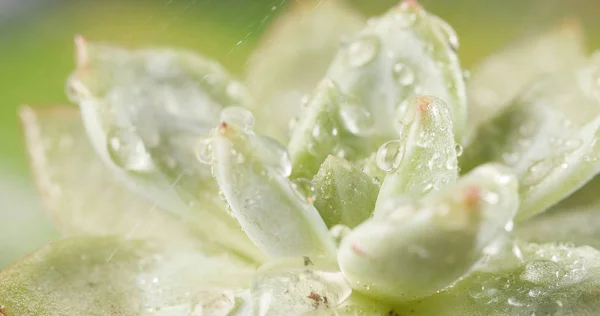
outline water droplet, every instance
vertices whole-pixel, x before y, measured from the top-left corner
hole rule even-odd
[[[353,134],[358,135],[368,135],[373,131],[374,127],[374,119],[370,111],[365,108],[355,105],[347,104],[342,106],[340,110],[340,114],[345,128]]]
[[[316,195],[316,189],[314,184],[310,180],[302,178],[292,180],[292,185],[294,189],[299,195],[303,199],[308,203],[311,204],[315,201]]]
[[[456,52],[459,48],[460,42],[459,44],[459,39],[454,29],[445,21],[439,18],[435,19],[438,23],[441,32],[446,39],[452,50]]]
[[[220,115],[220,119],[222,122],[226,122],[230,124],[233,124],[244,129],[246,132],[251,131],[254,124],[254,118],[252,113],[248,110],[242,107],[232,106],[234,107],[227,107],[222,110]]]
[[[518,307],[526,305],[515,297],[510,297],[509,299],[508,297],[507,303],[512,306],[516,306]]]
[[[144,173],[155,170],[155,166],[150,156],[141,140],[134,133],[119,129],[115,129],[108,132],[107,137],[107,150],[113,162],[120,167],[128,171]]]
[[[409,86],[413,84],[415,80],[415,75],[413,70],[408,66],[402,63],[397,63],[393,66],[392,70],[393,76],[397,83],[401,85],[402,86]]]
[[[529,167],[523,177],[522,181],[523,185],[528,186],[532,186],[537,184],[545,178],[550,172],[553,168],[553,164],[551,159],[543,159],[537,161]]]
[[[349,44],[348,49],[348,61],[351,67],[361,67],[374,60],[379,51],[380,47],[380,41],[378,37],[374,36],[365,36],[356,40]]]
[[[562,275],[560,267],[554,262],[547,260],[538,260],[527,264],[525,268],[520,277],[524,280],[537,284],[549,284],[554,282],[558,280],[558,276]]]
[[[581,147],[583,143],[583,141],[579,138],[573,138],[575,139],[570,139],[567,141],[566,141],[565,145],[568,150],[573,151]]]
[[[212,140],[209,136],[200,140],[196,151],[196,157],[201,163],[206,164],[212,164],[212,149],[211,151],[212,144]]]
[[[457,158],[458,157],[462,156],[464,149],[462,145],[458,144],[456,144],[455,148]]]
[[[385,143],[379,148],[376,155],[376,159],[378,167],[384,171],[389,172],[393,171],[394,169],[398,168],[403,159],[404,155],[404,145],[401,141],[397,140],[393,140]]]
[[[288,177],[292,171],[292,165],[289,153],[283,145],[273,138],[265,136],[255,136],[254,140],[257,148],[257,152],[260,156],[261,160],[268,166],[284,177]]]
[[[510,232],[513,230],[514,226],[514,222],[511,220],[506,223],[504,227],[505,231]]]
[[[414,119],[417,111],[417,107],[409,101],[407,100],[402,100],[398,105],[396,109],[396,118],[400,124],[404,126],[410,124]]]

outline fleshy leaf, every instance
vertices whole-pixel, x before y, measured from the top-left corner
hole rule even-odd
[[[291,169],[288,151],[274,139],[245,131],[239,126],[230,121],[223,121],[212,133],[210,148],[212,153],[214,173],[223,194],[230,206],[232,213],[238,220],[246,233],[263,252],[272,257],[293,256],[332,255],[335,250],[334,242],[318,212],[312,204],[314,200],[312,184],[307,180],[293,182],[288,179]]]
[[[322,263],[314,258],[303,257],[305,258],[285,258],[270,262],[260,268],[252,280],[251,292],[254,309],[254,315],[274,316],[283,315],[300,315],[317,310],[331,310],[335,308],[349,297],[352,291],[341,273],[332,268],[327,262]]]
[[[246,106],[251,102],[245,89],[240,83],[232,79],[221,66],[203,57],[186,51],[163,49],[130,50],[108,45],[88,43],[80,37],[76,38],[77,49],[77,69],[70,78],[68,88],[71,99],[80,105],[86,129],[98,154],[134,188],[156,203],[172,211],[181,211],[201,203],[206,208],[210,204],[221,204],[217,197],[217,185],[211,177],[210,168],[197,162],[195,151],[199,138],[209,132],[218,123],[221,110],[229,106]],[[227,216],[224,211],[218,213],[223,216]]]
[[[452,28],[440,19],[427,13],[413,1],[406,1],[379,18],[374,19],[363,29],[342,45],[325,76],[342,90],[335,107],[323,106],[323,102],[310,102],[301,117],[300,122],[293,130],[289,148],[295,170],[306,169],[308,173],[314,173],[327,155],[343,151],[345,159],[354,162],[367,157],[386,141],[398,137],[397,121],[402,119],[402,105],[404,100],[417,95],[436,95],[447,103],[452,114],[454,134],[457,139],[461,140],[466,116],[466,98],[462,72],[454,49],[457,44],[457,38]],[[326,139],[335,138],[339,141],[322,144],[314,150],[313,157],[306,155],[306,151],[296,151],[298,147],[308,148],[314,139],[297,135],[308,135],[317,128]],[[329,116],[339,120],[339,125],[334,129],[316,118]],[[323,92],[318,90],[314,98],[322,98]]]
[[[197,309],[197,305],[204,303],[207,293],[218,293],[228,289],[235,290],[248,286],[254,269],[230,261],[225,257],[208,257],[193,249],[171,249],[167,251],[142,241],[125,241],[110,237],[81,237],[60,240],[46,246],[0,272],[0,303],[3,315],[176,315]]]
[[[78,110],[73,108],[59,108],[47,110],[38,110],[24,106],[20,113],[23,123],[32,167],[36,182],[48,213],[63,236],[76,236],[89,235],[98,236],[117,235],[127,238],[149,238],[168,243],[180,244],[202,240],[208,248],[222,247],[246,257],[250,257],[259,262],[265,259],[240,229],[228,218],[226,222],[211,212],[194,213],[178,218],[164,211],[158,205],[153,204],[137,195],[121,183],[97,156],[88,139]]]
[[[415,199],[425,195],[431,191],[437,191],[455,183],[458,178],[457,149],[463,150],[455,144],[452,129],[452,119],[451,114],[443,101],[434,97],[421,96],[414,100],[408,100],[403,106],[403,118],[400,128],[400,139],[389,141],[380,147],[377,153],[377,162],[380,168],[390,173],[385,176],[378,198],[376,210],[389,201],[394,199],[398,196],[409,196]]]
[[[519,239],[537,243],[559,242],[573,244],[579,246],[588,245],[600,250],[600,198],[598,189],[600,186],[600,177],[597,177],[579,190],[547,211],[523,222],[516,227],[516,234]]]
[[[511,100],[515,97],[535,79],[543,75],[580,66],[585,63],[586,55],[583,42],[584,37],[581,25],[577,20],[569,19],[559,26],[535,37],[524,38],[510,45],[499,52],[488,57],[475,67],[471,74],[467,90],[469,110],[469,132],[473,133],[483,123],[497,115],[504,108],[509,105]]]
[[[343,139],[353,139],[353,137],[344,131],[341,127],[341,120],[339,116],[339,111],[342,103],[348,102],[346,97],[340,93],[339,87],[333,82],[329,80],[323,80],[316,89],[314,97],[309,102],[302,118],[297,124],[288,146],[290,154],[292,158],[292,177],[312,178],[319,168],[321,164],[331,152],[335,155],[344,157],[351,151],[361,150],[361,148],[348,148],[336,147],[336,144],[341,144]],[[352,143],[348,140],[347,143]]]
[[[600,77],[600,54],[596,54],[585,66],[577,70],[561,72],[537,81],[498,116],[480,128],[476,140],[466,150],[460,165],[466,170],[485,161],[499,161],[514,169],[520,180],[521,208],[517,217],[519,221],[526,219],[548,208],[573,192],[595,176],[600,169],[600,143],[598,137],[600,122],[600,86],[596,85]]]
[[[596,315],[600,307],[600,252],[590,247],[574,247],[549,244],[542,245],[530,244],[520,244],[517,254],[521,262],[510,267],[494,271],[491,266],[485,270],[479,269],[453,286],[430,297],[413,302],[403,308],[407,315],[424,316],[435,316],[439,315],[460,316],[488,315],[492,316],[511,315],[547,315],[564,316],[568,315],[589,316]],[[515,256],[511,253],[498,256]]]
[[[484,165],[459,180],[456,185],[431,194],[419,202],[402,201],[388,204],[388,209],[375,214],[374,218],[363,223],[350,233],[342,242],[338,255],[338,260],[342,271],[355,290],[362,292],[377,299],[394,302],[404,302],[430,295],[447,287],[466,274],[484,255],[484,248],[488,246],[497,238],[512,229],[512,221],[518,207],[517,183],[516,178],[507,168],[495,165]]]
[[[315,87],[324,75],[338,48],[340,38],[359,30],[364,24],[363,19],[339,0],[317,1],[290,2],[290,8],[269,28],[249,60],[246,72],[246,83],[256,99],[256,106],[253,110],[258,120],[257,128],[260,133],[273,137],[283,142],[288,142],[290,121],[300,113],[302,101]]]
[[[326,225],[331,228],[335,225],[340,224],[352,228],[361,223],[372,215],[379,190],[378,184],[373,183],[372,179],[345,159],[332,156],[329,156],[323,163],[319,171],[313,180],[316,190],[316,198],[314,204]]]

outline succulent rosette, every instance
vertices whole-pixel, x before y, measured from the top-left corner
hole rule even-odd
[[[40,110],[24,106],[21,112],[34,174],[49,214],[64,236],[0,272],[0,315],[366,315],[596,315],[600,313],[600,196],[596,193],[600,168],[600,54],[586,55],[578,23],[570,21],[539,36],[521,40],[483,61],[466,76],[458,57],[459,40],[452,27],[414,1],[404,1],[381,16],[365,20],[338,1],[329,0],[318,6],[299,4],[280,17],[249,61],[245,78],[239,81],[215,62],[193,52],[167,48],[128,49],[76,38],[76,69],[68,80],[67,94],[80,108]]]

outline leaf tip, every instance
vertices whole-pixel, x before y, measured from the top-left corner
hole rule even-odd
[[[88,42],[82,35],[78,34],[74,36],[75,52],[75,63],[77,69],[83,69],[87,68],[89,61],[88,46]]]

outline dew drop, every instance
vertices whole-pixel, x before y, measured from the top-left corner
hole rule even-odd
[[[294,189],[302,199],[303,199],[309,204],[313,204],[315,200],[316,196],[316,189],[314,184],[310,180],[302,178],[292,180],[292,185]]]
[[[392,70],[393,76],[396,82],[402,86],[408,86],[412,85],[415,81],[415,75],[413,70],[408,66],[402,63],[397,63],[393,66]]]
[[[458,157],[462,156],[464,149],[462,145],[458,144],[456,144],[455,148],[457,158]]]
[[[196,157],[201,163],[206,164],[211,164],[212,162],[212,149],[211,151],[212,144],[212,140],[209,136],[200,140],[196,151]]]
[[[348,49],[348,61],[351,67],[357,68],[365,65],[374,60],[379,51],[381,45],[378,37],[374,36],[365,36],[356,40],[349,44]]]
[[[150,156],[141,140],[133,133],[115,129],[107,132],[107,149],[112,161],[117,165],[122,168],[129,171],[144,173],[153,171],[155,166]]]
[[[440,28],[440,30],[450,46],[450,47],[454,52],[458,51],[460,45],[458,36],[457,35],[454,29],[445,21],[439,18],[436,19]]]
[[[273,138],[265,136],[255,136],[254,140],[257,148],[257,152],[264,164],[272,169],[279,174],[288,178],[292,171],[292,165],[289,153],[283,145]]]
[[[227,107],[222,110],[220,115],[220,119],[222,122],[226,122],[230,124],[233,124],[244,129],[246,132],[251,131],[254,124],[254,117],[250,111],[242,107],[232,106],[234,107]]]
[[[555,263],[551,261],[542,260],[538,260],[527,264],[524,270],[521,275],[521,279],[537,284],[548,284],[554,282],[558,279],[557,273],[561,274],[560,271],[560,267]]]
[[[529,167],[523,177],[522,181],[523,185],[528,186],[532,186],[537,184],[545,178],[550,172],[553,168],[553,165],[551,159],[543,159],[536,162]]]
[[[347,104],[342,106],[340,110],[340,114],[345,128],[351,133],[355,135],[368,135],[373,131],[374,127],[374,119],[370,111],[365,108],[355,105]]]
[[[509,299],[508,297],[507,303],[512,306],[516,306],[518,307],[526,305],[515,297],[510,297]]]
[[[402,142],[398,140],[393,140],[385,143],[379,148],[377,152],[376,157],[377,164],[379,168],[386,172],[390,172],[398,168],[403,159],[404,155],[404,146]]]
[[[407,100],[402,100],[398,105],[396,109],[396,118],[399,123],[404,126],[410,124],[414,119],[417,111],[417,107],[409,101]]]

